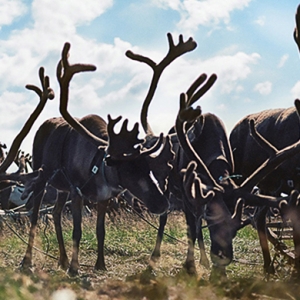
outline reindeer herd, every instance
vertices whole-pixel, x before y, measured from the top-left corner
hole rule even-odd
[[[114,119],[108,114],[108,122],[98,115],[90,114],[78,120],[68,113],[69,86],[74,74],[97,70],[93,65],[69,63],[70,43],[65,43],[57,68],[57,78],[60,88],[60,117],[48,119],[39,128],[35,135],[32,152],[32,172],[24,172],[25,156],[20,157],[18,170],[13,173],[6,173],[9,167],[17,157],[20,145],[49,99],[55,98],[48,77],[44,75],[44,69],[40,68],[39,73],[42,89],[32,85],[25,86],[39,96],[40,102],[13,142],[6,156],[1,155],[0,176],[1,187],[12,182],[20,182],[24,187],[21,196],[22,200],[31,195],[32,206],[31,223],[28,245],[20,267],[27,269],[32,266],[32,254],[40,207],[50,188],[56,190],[53,217],[59,249],[59,265],[73,275],[79,274],[79,250],[82,231],[82,206],[86,199],[95,203],[97,210],[96,232],[98,244],[98,254],[95,270],[106,270],[104,256],[105,222],[106,209],[111,199],[123,193],[129,202],[134,198],[138,199],[153,213],[159,215],[160,223],[155,246],[150,259],[153,264],[160,256],[160,248],[169,209],[183,209],[188,227],[188,250],[184,266],[189,274],[195,273],[194,245],[197,239],[201,254],[200,263],[208,268],[209,262],[204,247],[201,222],[206,221],[211,241],[210,254],[213,272],[223,275],[233,258],[233,240],[238,230],[253,222],[242,213],[249,207],[256,207],[258,212],[255,220],[264,260],[264,270],[269,273],[273,272],[269,250],[266,223],[266,216],[270,208],[278,210],[284,220],[288,219],[292,221],[295,252],[295,275],[300,275],[300,210],[299,205],[300,169],[300,101],[295,99],[295,108],[269,110],[247,116],[236,124],[229,137],[222,122],[216,115],[202,112],[200,107],[193,106],[213,85],[218,77],[214,74],[207,78],[207,74],[202,74],[180,96],[175,125],[165,134],[155,135],[148,122],[148,111],[161,75],[166,67],[180,56],[195,49],[198,44],[191,38],[185,42],[180,34],[178,44],[174,44],[172,35],[168,34],[169,51],[159,64],[148,57],[128,51],[126,57],[152,67],[153,74],[149,90],[143,103],[140,119],[145,135],[143,139],[139,139],[139,123],[135,124],[132,130],[127,130],[128,120],[123,121],[119,133],[115,133],[115,126],[122,120],[121,116]],[[65,249],[61,225],[62,211],[68,199],[72,200],[73,234],[73,249],[70,262]],[[295,40],[300,50],[300,5],[296,14]]]

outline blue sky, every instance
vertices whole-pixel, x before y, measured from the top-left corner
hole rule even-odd
[[[106,119],[108,112],[114,117],[121,115],[128,119],[131,126],[140,120],[140,111],[153,71],[146,65],[128,59],[125,55],[126,49],[147,56],[158,62],[165,56],[168,50],[167,33],[171,32],[177,44],[179,34],[183,34],[185,40],[192,36],[198,45],[195,50],[180,57],[167,68],[163,74],[149,111],[149,122],[155,133],[166,132],[174,124],[179,104],[179,97],[201,73],[217,74],[218,80],[208,93],[199,101],[203,112],[212,112],[222,119],[229,133],[236,122],[248,114],[270,108],[291,107],[296,98],[300,97],[300,62],[298,50],[293,39],[293,32],[298,1],[260,0],[134,0],[87,0],[83,1],[39,0],[0,0],[0,100],[2,107],[0,114],[1,141],[10,146],[12,139],[18,132],[37,103],[37,96],[24,88],[27,83],[39,85],[38,70],[40,66],[44,66],[57,97],[48,103],[21,148],[30,153],[34,134],[42,122],[51,117],[59,116],[58,101],[59,90],[55,74],[61,51],[65,42],[71,42],[70,63],[93,63],[98,68],[95,72],[76,75],[71,83],[69,111],[78,118],[91,113],[100,115]],[[142,127],[140,137],[144,136]]]

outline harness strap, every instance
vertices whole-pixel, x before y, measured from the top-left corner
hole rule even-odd
[[[102,159],[101,156],[98,151],[97,151],[92,161],[90,169],[91,170],[91,174],[81,187],[75,186],[71,181],[69,177],[66,172],[65,168],[60,169],[56,171],[52,178],[56,175],[56,172],[61,171],[67,181],[72,188],[78,193],[80,197],[84,197],[83,196],[82,190],[99,171],[99,169],[101,170],[101,174],[104,180],[105,184],[105,185],[109,185],[107,177],[105,173],[105,159],[107,155],[106,151]],[[101,159],[101,164],[99,167],[99,162]]]
[[[103,157],[101,165],[101,173],[104,179],[106,185],[108,186],[108,182],[105,172],[105,159],[107,155],[107,152],[105,151],[104,157]],[[96,167],[94,165],[93,169]],[[93,170],[91,171],[93,172]],[[97,169],[98,171],[98,168]]]
[[[232,178],[242,178],[243,176],[244,175],[236,174],[235,175],[231,175],[225,176],[226,177],[221,176],[218,178],[219,182]]]

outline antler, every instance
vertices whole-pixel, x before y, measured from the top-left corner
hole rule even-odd
[[[60,85],[60,112],[65,120],[77,131],[84,136],[94,144],[98,147],[100,145],[107,145],[107,141],[101,139],[93,134],[75,119],[71,116],[67,110],[68,101],[69,93],[69,84],[74,74],[82,72],[91,71],[96,71],[96,66],[89,64],[76,64],[70,65],[68,60],[69,52],[71,46],[70,43],[65,43],[62,53],[62,57],[57,66],[57,78]]]
[[[300,30],[300,4],[297,8],[296,14],[295,16],[296,22],[296,26],[294,30],[294,39],[298,47],[298,48],[300,52],[300,38],[299,34]]]
[[[194,108],[188,105],[188,99],[186,94],[182,93],[180,96],[180,106],[176,121],[176,126],[175,124],[178,139],[182,148],[189,159],[196,162],[198,167],[198,171],[199,171],[206,176],[208,180],[210,185],[214,187],[220,191],[223,191],[223,188],[216,182],[204,163],[195,151],[189,141],[186,137],[185,132],[185,123],[192,123],[201,115],[201,111],[200,107]]]
[[[163,60],[158,64],[157,64],[152,60],[150,58],[135,54],[131,51],[126,51],[126,56],[133,60],[145,63],[151,67],[153,71],[153,74],[151,82],[146,98],[145,98],[141,112],[141,123],[146,134],[153,135],[153,132],[147,120],[148,110],[150,103],[152,100],[160,77],[164,69],[173,61],[178,57],[187,52],[191,51],[195,49],[197,45],[195,41],[191,37],[185,42],[183,41],[183,37],[181,34],[179,37],[179,43],[176,45],[174,45],[173,38],[170,32],[167,34],[169,45],[169,50],[167,54]]]
[[[264,149],[269,149],[268,152],[271,155],[269,159],[267,160],[241,184],[240,188],[242,188],[245,190],[250,190],[262,180],[271,172],[287,159],[299,153],[300,149],[300,140],[297,142],[280,150],[278,150],[272,145],[264,139],[257,133],[254,125],[254,121],[252,119],[249,124],[251,131],[252,135],[261,146],[262,144]],[[300,100],[296,99],[295,102],[295,106],[297,110],[298,114],[300,114]]]
[[[120,115],[117,119],[112,119],[110,115],[108,115],[108,124],[107,128],[109,139],[109,145],[107,149],[107,156],[115,159],[122,160],[130,158],[131,159],[136,157],[140,155],[141,145],[142,140],[137,138],[139,132],[138,127],[138,123],[136,123],[131,131],[128,131],[127,127],[128,123],[128,119],[125,119],[123,123],[119,134],[114,133],[114,126],[120,121],[122,117]]]
[[[138,123],[136,123],[131,131],[128,131],[127,127],[128,125],[128,119],[125,119],[120,130],[119,134],[114,133],[114,126],[120,121],[122,117],[120,115],[117,119],[112,119],[110,115],[108,115],[108,124],[107,128],[109,139],[109,145],[106,152],[107,152],[106,161],[115,160],[119,160],[123,161],[128,160],[132,160],[136,158],[141,155],[149,155],[154,152],[158,150],[163,142],[163,134],[161,134],[158,140],[155,145],[148,149],[142,151],[142,143],[144,140],[138,138],[139,131],[138,128]]]
[[[213,85],[217,78],[216,74],[212,74],[206,83],[201,87],[207,78],[207,75],[203,73],[200,75],[188,89],[186,93],[182,93],[180,96],[180,104],[179,111],[177,115],[175,126],[177,135],[181,146],[189,159],[196,162],[199,168],[203,174],[205,174],[211,185],[215,187],[219,190],[223,190],[223,188],[217,184],[213,177],[202,160],[194,150],[190,142],[186,137],[185,133],[188,129],[198,118],[201,114],[201,109],[198,105],[195,109],[191,106],[206,93]]]
[[[251,135],[260,147],[268,153],[270,157],[272,157],[276,155],[278,151],[277,149],[262,136],[256,131],[255,126],[254,120],[250,120],[249,124],[250,128],[250,133]],[[300,101],[296,99],[294,103],[295,107],[299,117],[300,119]]]
[[[29,132],[36,119],[37,119],[44,107],[48,99],[52,100],[54,97],[54,91],[50,88],[49,77],[44,75],[44,69],[42,66],[39,70],[39,77],[42,85],[42,89],[39,88],[33,85],[26,85],[27,89],[35,91],[38,95],[40,99],[39,103],[19,133],[15,138],[9,151],[5,159],[0,167],[0,173],[4,173],[13,162],[17,154],[19,148],[22,142]]]
[[[215,193],[211,188],[207,188],[207,186],[203,184],[200,178],[196,172],[197,165],[195,161],[191,161],[186,169],[180,171],[184,174],[183,179],[183,183],[185,195],[188,200],[186,204],[189,205],[190,202],[192,205],[191,211],[195,210],[200,209],[202,210],[204,205],[206,204],[214,197]],[[200,216],[202,213],[197,210],[196,215]]]
[[[210,89],[217,79],[217,75],[216,74],[212,74],[207,81],[202,87],[200,87],[204,82],[207,78],[207,75],[203,73],[199,76],[189,88],[186,93],[188,98],[187,103],[188,106],[191,106],[198,100]]]

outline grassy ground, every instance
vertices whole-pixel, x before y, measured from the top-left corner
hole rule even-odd
[[[24,274],[18,269],[27,245],[21,240],[22,236],[27,242],[28,226],[28,220],[14,221],[8,218],[3,221],[0,238],[0,299],[50,299],[54,300],[89,299],[183,299],[300,299],[300,289],[298,284],[290,280],[292,269],[280,256],[277,260],[277,273],[274,277],[266,279],[262,270],[262,258],[256,232],[249,226],[240,231],[234,241],[235,255],[235,260],[227,269],[228,281],[214,284],[209,283],[210,271],[198,265],[199,251],[195,251],[198,275],[193,277],[186,274],[182,266],[185,259],[186,249],[186,227],[184,218],[181,213],[175,213],[170,215],[167,225],[166,232],[180,240],[180,242],[165,236],[162,246],[162,256],[153,269],[149,268],[149,259],[156,237],[156,231],[137,216],[130,213],[124,213],[113,221],[107,218],[106,235],[106,263],[108,271],[104,272],[93,272],[93,266],[96,260],[95,216],[84,217],[83,232],[80,254],[81,271],[79,276],[74,278],[69,277],[65,272],[57,267],[57,261],[53,258],[58,256],[57,244],[51,218],[40,222],[39,233],[36,239],[35,246],[49,254],[51,257],[34,250],[34,267],[31,274]],[[65,239],[69,254],[71,251],[72,221],[65,217],[63,223]],[[209,236],[205,230],[205,243],[209,250]],[[154,217],[147,217],[151,222],[157,225],[158,220]],[[19,235],[12,232],[13,228]]]

